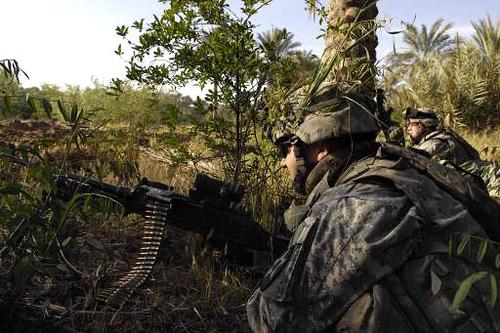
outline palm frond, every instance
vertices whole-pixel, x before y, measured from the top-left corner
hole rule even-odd
[[[263,33],[258,34],[257,38],[259,42],[259,46],[263,53],[269,60],[274,61],[289,55],[295,52],[295,49],[301,45],[301,43],[293,40],[294,38],[294,34],[284,29],[274,27],[269,30]]]
[[[500,52],[500,16],[497,21],[494,25],[489,15],[486,19],[480,20],[477,22],[471,22],[474,30],[473,40],[476,44],[483,54],[489,56]]]

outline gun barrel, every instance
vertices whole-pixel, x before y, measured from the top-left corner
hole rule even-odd
[[[55,182],[57,186],[56,194],[60,197],[67,200],[71,198],[74,193],[98,193],[107,196],[116,201],[120,202],[121,204],[125,204],[128,196],[133,192],[133,189],[125,186],[118,186],[85,178],[74,174],[66,174],[64,175],[59,175],[55,176]]]
[[[205,177],[198,177],[194,189],[190,191],[190,197],[177,194],[169,187],[163,184],[145,181],[134,188],[114,185],[71,174],[55,176],[57,187],[56,195],[64,200],[70,200],[75,193],[99,193],[121,203],[125,209],[125,214],[132,213],[146,214],[146,202],[168,203],[172,206],[156,218],[165,218],[169,225],[182,229],[210,236],[211,241],[215,243],[230,242],[251,249],[261,251],[272,251],[280,254],[286,247],[289,241],[272,235],[252,219],[247,212],[234,208],[232,204],[241,200],[243,189],[239,187],[228,188],[227,184]]]

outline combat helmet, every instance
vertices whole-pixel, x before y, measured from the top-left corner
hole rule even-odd
[[[284,158],[293,144],[294,153],[297,167],[297,173],[293,181],[293,186],[297,193],[302,194],[307,193],[309,188],[307,178],[309,173],[315,166],[317,162],[305,160],[305,146],[331,139],[338,139],[342,140],[349,139],[355,142],[359,139],[366,138],[374,139],[380,128],[374,115],[376,108],[375,101],[363,95],[351,92],[347,93],[336,84],[327,83],[321,85],[308,101],[306,87],[292,95],[294,100],[288,99],[288,106],[288,120],[273,136],[273,141],[280,149]],[[337,163],[332,158],[319,163],[330,164]]]
[[[322,84],[317,91],[309,101],[303,101],[306,97],[305,89],[297,91],[288,102],[287,108],[293,108],[293,117],[289,115],[287,121],[273,136],[273,142],[278,145],[283,142],[294,138],[308,145],[328,139],[350,137],[361,137],[371,135],[378,132],[380,128],[374,114],[376,107],[375,101],[361,94],[353,92],[345,93],[335,84]]]
[[[432,109],[428,108],[416,108],[408,107],[403,113],[403,117],[408,124],[415,123],[420,123],[427,127],[435,127],[439,126],[439,122],[438,118],[436,114]]]
[[[312,101],[310,106],[306,110],[306,115],[303,121],[298,128],[295,134],[301,141],[308,145],[329,139],[352,137],[361,137],[373,135],[379,131],[380,127],[374,115],[374,111],[376,106],[374,101],[360,94],[353,93],[343,96],[337,96],[321,101]]]

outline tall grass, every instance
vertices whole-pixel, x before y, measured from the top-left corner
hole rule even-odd
[[[500,161],[500,127],[495,127],[497,128],[486,130],[481,131],[463,130],[459,132],[464,138],[481,153],[481,158],[485,160],[494,161]]]

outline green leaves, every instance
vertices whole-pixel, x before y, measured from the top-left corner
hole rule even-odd
[[[420,29],[412,26],[404,33],[405,47],[408,51],[392,53],[389,57],[389,65],[385,75],[386,88],[389,92],[389,104],[400,110],[412,105],[424,105],[437,111],[444,125],[453,127],[482,128],[487,124],[494,126],[498,123],[497,109],[500,102],[499,88],[500,76],[500,67],[499,46],[494,47],[495,41],[500,40],[500,26],[492,24],[491,20],[488,18],[473,24],[475,32],[470,39],[457,38],[453,41],[448,35],[450,25],[445,25],[442,20],[438,20],[430,27],[424,26]]]
[[[121,44],[119,44],[117,48],[117,49],[113,52],[119,56],[122,56],[124,54],[122,50]]]
[[[482,263],[490,251],[490,258],[492,256],[491,251],[496,251],[491,240],[465,234],[461,234],[450,237],[448,250],[450,255],[454,255],[471,259],[475,257],[475,258],[478,263]],[[473,284],[489,276],[490,293],[488,299],[487,304],[492,307],[496,304],[498,293],[496,275],[486,271],[480,271],[467,276],[462,282],[455,294],[453,302],[450,311],[458,313],[461,305],[466,298],[472,288]],[[500,269],[500,253],[496,253],[494,263],[494,267],[496,270]],[[487,265],[492,268],[491,258]],[[455,251],[456,240],[460,239]]]
[[[6,77],[14,79],[19,82],[19,75],[22,74],[27,78],[29,79],[29,77],[25,71],[21,69],[16,59],[3,59],[1,60],[0,61],[0,68],[5,76]]]
[[[478,263],[482,263],[489,250],[495,251],[495,247],[490,245],[494,243],[490,239],[473,236],[466,234],[455,234],[450,237],[448,245],[448,252],[450,256],[454,256],[472,258],[475,256],[475,258]],[[499,256],[500,254],[496,254],[498,259],[495,260],[500,260]],[[500,268],[500,261],[499,262],[499,266],[496,266],[496,268]],[[457,245],[457,240],[459,241]]]
[[[117,34],[127,40],[129,46],[127,50],[119,46],[115,54],[130,54],[127,69],[127,79],[155,88],[165,85],[179,87],[193,83],[204,89],[210,90],[204,100],[206,112],[199,113],[196,117],[204,123],[197,135],[210,148],[205,155],[222,157],[234,170],[232,175],[239,175],[245,167],[243,156],[250,139],[254,136],[255,124],[263,90],[268,78],[269,63],[261,57],[253,32],[254,25],[250,22],[258,10],[270,2],[261,0],[244,0],[238,12],[230,7],[227,0],[204,1],[188,0],[171,0],[161,15],[155,16],[148,22],[143,19],[135,21],[130,27],[138,36],[132,40],[126,39],[129,28],[122,26],[117,28]],[[162,119],[169,124],[171,129],[175,128],[174,123],[180,120],[178,109],[168,108],[162,111]],[[177,156],[186,157],[185,149],[171,140],[177,151]],[[119,88],[115,81],[115,91]]]
[[[463,254],[465,250],[471,239],[471,236],[466,234],[465,235],[461,235],[461,240],[457,248],[456,255],[459,256]]]
[[[5,110],[6,111],[2,110],[3,115],[6,116],[8,115],[6,114],[11,114],[12,112],[12,108],[11,97],[9,96],[3,96],[5,106]]]
[[[477,260],[480,264],[482,262],[485,256],[489,246],[490,242],[488,239],[485,239],[481,241],[477,255]]]
[[[67,117],[64,107],[62,105],[62,101],[49,98],[37,88],[29,88],[20,91],[19,93],[1,96],[5,109],[1,108],[2,114],[5,116],[20,115],[24,117],[30,117],[34,115],[37,117],[41,118],[45,115],[49,119],[54,119],[54,107],[52,103],[57,103],[59,111],[66,121]]]
[[[53,108],[51,102],[47,99],[45,98],[40,101],[42,101],[42,105],[46,114],[49,119],[53,118],[52,117]]]
[[[29,168],[27,174],[29,180],[33,180],[37,183],[42,184],[46,189],[50,191],[52,189],[52,185],[53,185],[52,179],[54,172],[53,168],[49,167],[51,166],[40,164],[42,165],[35,165]]]
[[[61,100],[57,100],[57,102],[58,108],[60,112],[63,117],[64,120],[67,121],[69,119],[68,114],[64,105],[62,101]]]
[[[492,274],[490,274],[490,296],[487,304],[491,307],[494,307],[496,303],[498,293],[497,282],[496,277]]]
[[[20,193],[24,190],[22,190],[22,186],[19,184],[6,184],[8,185],[0,186],[0,195],[15,195]]]
[[[38,109],[38,105],[36,101],[33,97],[28,94],[27,95],[27,102],[30,107],[32,111],[30,112],[35,113],[37,113]]]
[[[460,306],[468,295],[473,284],[482,279],[486,277],[490,273],[484,272],[477,272],[467,277],[461,284],[455,295],[451,306],[450,311],[456,313],[459,311]]]
[[[130,29],[124,25],[121,25],[116,27],[116,31],[117,35],[121,36],[122,37],[126,37],[128,33],[128,29]]]
[[[493,23],[489,14],[486,19],[482,19],[477,22],[471,22],[474,29],[473,41],[482,53],[486,56],[493,56],[500,53],[500,20],[498,17],[496,24]]]
[[[497,281],[495,275],[485,271],[481,271],[470,275],[462,282],[455,294],[450,310],[453,313],[458,313],[461,305],[468,295],[473,285],[479,281],[489,276],[490,293],[488,298],[487,305],[491,307],[494,307],[496,303],[498,295]]]
[[[134,21],[132,25],[132,27],[140,32],[143,30],[144,18],[143,18],[138,21]],[[118,32],[122,33],[121,36],[122,36],[126,35],[128,30],[126,29],[124,30],[123,28],[119,29],[117,27],[117,34]]]

